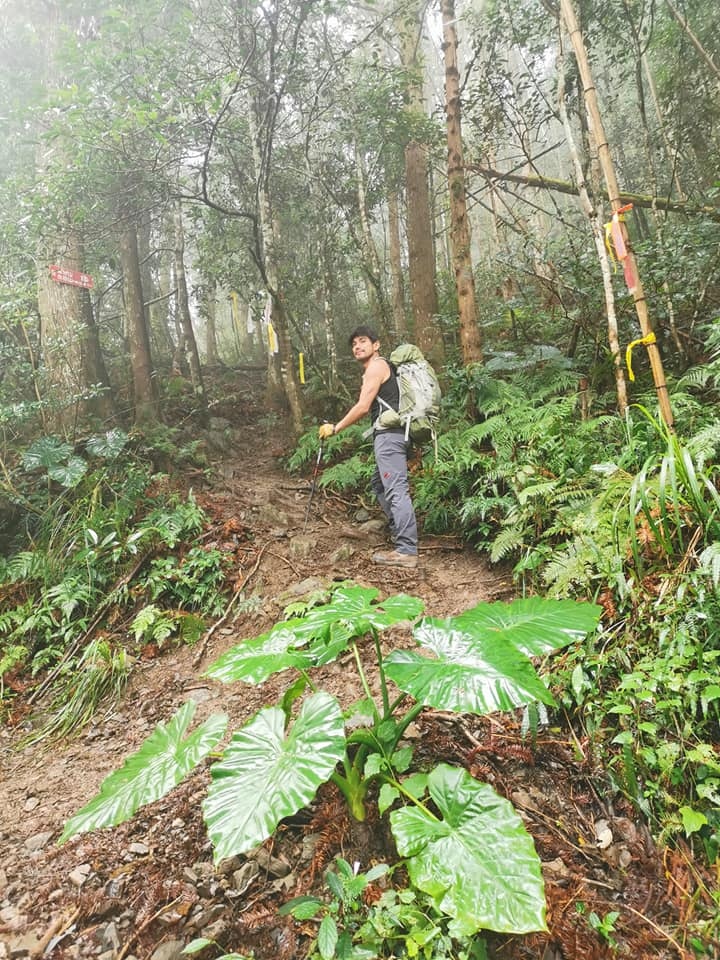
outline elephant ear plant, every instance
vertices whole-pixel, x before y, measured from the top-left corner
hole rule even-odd
[[[272,835],[281,820],[311,803],[320,785],[329,780],[338,785],[355,819],[364,820],[370,785],[377,783],[380,813],[388,812],[392,833],[413,885],[427,894],[449,918],[452,936],[470,936],[481,930],[522,933],[545,929],[545,900],[540,865],[532,840],[511,804],[462,769],[442,763],[428,771],[413,766],[412,749],[401,742],[407,727],[425,707],[480,714],[554,700],[530,661],[580,639],[596,627],[600,610],[595,605],[533,598],[507,603],[481,604],[450,619],[421,618],[422,600],[401,594],[377,603],[379,591],[347,583],[336,588],[328,602],[234,647],[213,663],[205,674],[220,681],[258,685],[274,674],[291,669],[296,674],[280,704],[262,709],[232,736],[220,759],[211,766],[211,782],[202,808],[216,861],[248,851]],[[165,727],[162,723],[135,755],[101,785],[100,794],[66,823],[61,842],[81,832],[112,825],[130,817],[142,805],[163,795],[217,746],[226,725],[224,716],[211,717],[195,734],[183,739],[192,715],[187,703]],[[345,713],[335,697],[312,684],[311,671],[334,660],[349,650],[365,696]],[[384,629],[411,621],[418,650],[396,650],[383,657],[379,635]],[[379,682],[379,696],[373,697],[357,644],[369,635],[374,645]]]

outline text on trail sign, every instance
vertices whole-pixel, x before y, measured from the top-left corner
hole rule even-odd
[[[50,278],[56,282],[80,287],[88,289],[92,289],[94,281],[92,277],[84,273],[55,265],[50,265]]]

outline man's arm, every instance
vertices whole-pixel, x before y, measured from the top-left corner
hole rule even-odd
[[[364,373],[359,398],[355,405],[347,412],[343,418],[334,425],[334,433],[338,433],[343,429],[357,422],[368,414],[381,386],[389,376],[389,368],[387,362],[380,357],[376,357],[369,364]]]

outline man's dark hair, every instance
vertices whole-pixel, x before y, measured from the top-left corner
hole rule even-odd
[[[352,332],[349,337],[349,343],[351,347],[355,339],[361,337],[366,337],[374,343],[378,342],[379,338],[377,332],[369,326],[365,325],[361,325]]]

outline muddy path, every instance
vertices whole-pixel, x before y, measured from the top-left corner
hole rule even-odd
[[[98,716],[76,739],[18,750],[22,729],[0,729],[0,959],[28,957],[175,960],[187,943],[201,936],[217,944],[198,955],[204,960],[230,950],[262,960],[304,958],[312,931],[276,914],[279,904],[321,883],[323,869],[339,854],[354,860],[356,837],[336,793],[323,787],[313,807],[292,819],[260,851],[214,866],[199,807],[208,781],[207,767],[195,773],[169,795],[118,828],[77,837],[61,848],[55,844],[65,821],[95,794],[102,780],[148,736],[153,727],[190,698],[197,704],[197,721],[221,709],[231,717],[230,730],[276,699],[287,679],[280,675],[259,688],[224,686],[202,677],[203,668],[229,647],[274,625],[289,602],[328,582],[349,579],[387,595],[402,592],[421,597],[430,615],[449,616],[481,602],[512,597],[511,580],[450,538],[423,538],[417,571],[373,566],[369,555],[386,541],[376,512],[358,514],[358,505],[318,491],[307,518],[308,478],[289,476],[280,465],[284,449],[258,427],[217,464],[214,481],[196,486],[197,499],[212,518],[213,541],[235,556],[234,592],[223,616],[195,647],[144,651],[136,661],[125,697]],[[610,792],[586,742],[558,726],[542,731],[534,747],[520,737],[519,717],[485,718],[426,714],[422,714],[414,734],[426,756],[461,764],[514,802],[534,838],[543,866],[548,904],[548,934],[491,939],[492,955],[509,958],[686,957],[683,931],[702,897],[692,865],[679,850],[671,854],[658,849],[631,809]],[[345,702],[356,695],[341,661],[324,668],[323,686]],[[591,913],[602,919],[617,911],[618,918],[604,934],[587,920]],[[412,643],[401,631],[390,631],[383,640],[389,647]]]

